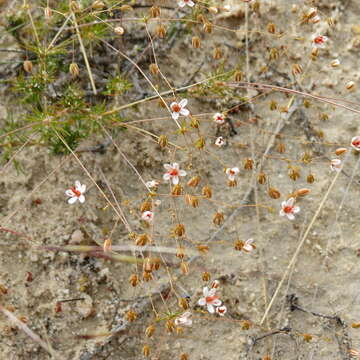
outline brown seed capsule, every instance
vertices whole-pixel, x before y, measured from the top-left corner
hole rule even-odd
[[[301,65],[299,64],[293,64],[292,67],[292,72],[294,76],[297,75],[301,74],[303,71],[303,69]]]
[[[132,11],[134,10],[132,6],[128,5],[122,5],[119,9],[119,10],[124,12],[127,11]]]
[[[152,202],[147,200],[143,202],[140,206],[140,210],[141,212],[150,211],[152,208]]]
[[[285,148],[285,144],[280,142],[279,144],[278,142],[277,151],[280,153],[284,153],[286,149]]]
[[[338,156],[343,154],[348,151],[347,150],[346,148],[345,148],[339,148],[335,150],[335,154]]]
[[[210,280],[211,276],[209,272],[203,272],[202,275],[202,280],[205,281],[205,282]]]
[[[107,239],[106,238],[103,244],[103,249],[104,253],[107,253],[111,251],[112,246],[112,242],[110,238]]]
[[[261,359],[264,360],[272,360],[270,355],[266,355]]]
[[[8,289],[4,286],[0,284],[0,292],[2,295],[6,295],[8,293]]]
[[[355,82],[354,81],[350,81],[346,83],[346,89],[349,90],[353,90],[355,86]]]
[[[212,33],[212,29],[213,27],[211,23],[209,22],[205,22],[203,26],[203,28],[204,32],[208,33]]]
[[[311,53],[312,57],[316,58],[317,57],[319,52],[319,48],[315,47],[313,47]]]
[[[234,249],[238,251],[242,251],[242,250],[244,246],[244,242],[240,240],[236,240],[234,244]]]
[[[105,5],[102,1],[98,0],[96,0],[92,3],[91,7],[94,9],[100,10],[104,8],[105,6]]]
[[[168,139],[166,135],[160,135],[158,139],[158,143],[161,148],[163,149],[164,148],[168,145]]]
[[[205,254],[209,251],[209,246],[200,244],[200,245],[197,246],[197,249],[200,253]]]
[[[159,69],[157,65],[155,63],[151,63],[149,66],[149,70],[152,75],[157,75],[159,73]]]
[[[33,274],[31,272],[27,272],[26,275],[26,281],[28,282],[32,282],[33,280]]]
[[[153,266],[152,262],[150,258],[145,258],[143,265],[143,271],[146,272],[151,273],[153,270]]]
[[[147,282],[152,281],[153,279],[152,273],[148,272],[146,272],[144,271],[142,275],[143,276],[143,280]]]
[[[33,65],[31,61],[29,60],[25,60],[23,63],[23,68],[27,73],[31,73],[33,69]]]
[[[199,37],[195,36],[193,37],[192,38],[192,44],[193,48],[197,49],[201,47],[201,41]]]
[[[188,181],[187,185],[191,187],[195,187],[200,183],[201,179],[202,178],[198,175],[197,175],[193,177]]]
[[[139,281],[138,276],[136,274],[132,274],[129,279],[129,283],[134,287],[138,285]]]
[[[210,187],[208,186],[204,186],[202,189],[202,195],[206,198],[211,198],[212,196],[212,191]]]
[[[74,78],[79,76],[79,68],[77,64],[75,63],[71,63],[69,67],[69,71],[72,76],[73,78],[74,76]]]
[[[279,50],[276,48],[271,48],[269,52],[269,60],[272,61],[276,61],[279,57]]]
[[[300,169],[297,167],[292,167],[292,165],[289,169],[288,174],[289,178],[293,180],[294,181],[296,181],[300,176]]]
[[[303,335],[302,333],[302,335],[304,339],[304,341],[308,342],[312,342],[311,341],[313,338],[311,334],[304,333]]]
[[[276,31],[276,27],[274,23],[269,23],[267,26],[267,31],[272,34],[274,34]]]
[[[199,127],[199,121],[196,117],[192,116],[191,115],[190,126],[190,127],[198,129]]]
[[[56,302],[54,310],[56,314],[57,313],[62,312],[62,303],[60,302]]]
[[[161,24],[157,26],[155,30],[156,35],[160,38],[165,38],[166,34],[166,29],[164,25]]]
[[[196,148],[200,150],[204,148],[206,143],[205,138],[201,136],[196,140],[196,141],[194,145]]]
[[[166,330],[168,333],[172,333],[175,329],[175,325],[173,320],[170,319],[166,321],[166,326],[165,324]]]
[[[44,15],[45,19],[47,22],[50,21],[50,20],[52,16],[52,12],[50,8],[50,6],[49,8],[48,6],[44,8]]]
[[[236,71],[234,74],[235,81],[237,82],[241,82],[243,78],[243,72],[241,71]]]
[[[183,310],[187,310],[189,307],[189,303],[187,298],[179,298],[178,303],[179,307],[183,309]]]
[[[123,27],[119,26],[115,27],[114,30],[115,34],[120,35],[118,36],[122,36],[123,35],[125,31]]]
[[[273,100],[270,102],[270,110],[273,111],[277,109],[277,102]]]
[[[315,180],[315,178],[313,174],[309,174],[307,177],[307,183],[311,183],[310,184],[314,182]]]
[[[251,321],[247,320],[243,320],[241,323],[242,325],[242,329],[245,330],[249,330],[252,324]]]
[[[266,177],[265,173],[261,172],[260,172],[258,176],[258,183],[262,185],[264,185],[266,182]]]
[[[220,49],[222,48],[216,47],[213,52],[213,58],[216,60],[218,60],[222,58],[223,54],[222,50]]]
[[[144,246],[150,242],[150,240],[149,236],[145,233],[143,234],[141,234],[136,238],[135,243],[137,246]]]
[[[215,214],[213,218],[213,222],[214,224],[219,226],[220,225],[224,222],[224,214],[219,212],[215,213]]]
[[[178,196],[182,194],[183,192],[183,187],[179,184],[175,185],[172,189],[172,195],[174,196]]]
[[[310,189],[304,188],[302,188],[300,189],[295,192],[296,196],[304,196],[310,193]]]
[[[149,325],[145,330],[145,335],[148,337],[152,337],[154,334],[155,330],[155,326],[153,325]]]
[[[150,346],[146,344],[143,346],[142,352],[145,357],[149,357],[150,353]]]
[[[161,11],[159,7],[157,6],[152,6],[150,9],[150,16],[153,18],[159,17],[161,13]]]
[[[174,234],[179,237],[182,237],[185,233],[185,226],[183,224],[179,224],[175,227],[174,232]]]
[[[180,271],[181,269],[182,274],[187,275],[189,273],[189,269],[188,264],[187,262],[181,262],[180,267]]]
[[[185,255],[185,251],[184,247],[180,246],[181,247],[178,247],[176,255],[178,258],[183,259]]]
[[[137,318],[137,313],[133,310],[131,309],[126,312],[125,317],[127,321],[132,322],[136,320]]]
[[[237,185],[237,181],[235,180],[229,180],[228,183],[228,187],[236,187]]]
[[[244,164],[244,169],[247,170],[251,170],[253,169],[253,165],[254,161],[250,158],[246,158],[248,159],[245,159]]]
[[[273,188],[270,187],[268,191],[268,194],[271,198],[276,199],[280,198],[281,194],[280,193],[277,189]]]
[[[189,360],[190,359],[188,354],[186,353],[182,353],[180,356],[179,360]]]

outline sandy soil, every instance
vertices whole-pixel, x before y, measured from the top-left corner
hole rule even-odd
[[[258,360],[268,355],[273,359],[350,359],[349,349],[360,349],[360,330],[351,325],[359,322],[359,198],[358,153],[348,147],[352,137],[360,134],[358,115],[352,111],[309,98],[310,105],[303,102],[304,97],[296,97],[288,113],[269,110],[270,101],[276,101],[279,108],[288,105],[291,96],[275,92],[239,89],[235,94],[225,89],[224,98],[212,93],[202,96],[192,90],[185,96],[189,99],[188,109],[200,122],[199,130],[189,127],[185,135],[178,134],[176,125],[155,100],[120,113],[130,124],[157,135],[164,134],[180,149],[170,146],[162,151],[153,137],[132,128],[118,132],[112,137],[118,148],[111,144],[104,154],[81,151],[102,142],[107,136],[89,139],[80,146],[78,155],[82,165],[71,155],[54,157],[45,148],[25,147],[16,156],[22,167],[22,172],[9,164],[1,174],[0,217],[1,231],[0,282],[2,288],[1,305],[10,309],[47,342],[61,359],[142,359],[142,346],[149,344],[152,359],[178,359],[184,352],[192,359]],[[359,82],[358,61],[359,35],[354,27],[360,17],[360,6],[354,1],[315,2],[322,20],[333,16],[335,23],[331,28],[325,23],[300,25],[300,12],[309,8],[310,2],[297,1],[300,10],[294,15],[287,1],[261,1],[260,15],[251,11],[249,15],[250,71],[247,75],[253,81],[291,88],[304,92],[360,103],[358,89],[349,92],[345,86],[349,80]],[[232,11],[208,16],[219,26],[210,34],[204,34],[200,27],[192,30],[203,39],[201,50],[191,48],[191,35],[180,31],[169,49],[158,43],[159,66],[168,80],[177,87],[202,80],[225,59],[224,70],[231,70],[239,61],[246,70],[244,3],[233,0]],[[154,244],[175,249],[184,245],[190,272],[185,277],[179,270],[181,260],[172,254],[154,253],[161,258],[162,268],[154,274],[154,280],[132,287],[128,280],[132,273],[142,273],[141,266],[98,258],[74,252],[52,251],[49,246],[84,245],[101,245],[110,233],[113,245],[134,245],[129,237],[129,228],[134,232],[151,234]],[[169,186],[162,182],[154,199],[162,202],[155,209],[154,225],[148,228],[141,220],[140,205],[148,198],[146,188],[124,160],[119,148],[146,181],[153,179],[162,181],[164,163],[176,161],[188,172],[186,178],[181,180],[185,194],[200,195],[202,186],[209,185],[213,192],[212,200],[200,198],[197,209],[185,204],[184,196],[169,197]],[[48,359],[50,355],[1,314],[0,359]],[[197,302],[207,284],[201,279],[204,271],[220,281],[219,295],[229,310],[224,317],[207,313]],[[227,128],[221,127],[220,132],[227,140],[227,146],[218,149],[213,143],[218,134],[211,115],[230,108],[246,95],[255,97],[251,110],[245,107],[229,115],[237,134],[231,137]],[[179,312],[178,299],[188,295],[194,323],[180,334],[166,330],[166,312]],[[280,204],[288,195],[301,188],[310,188],[310,193],[296,201],[301,210],[294,222],[279,216]],[[85,204],[68,205],[64,193],[77,179],[88,186]],[[21,116],[21,108],[14,111],[15,101],[7,89],[3,89],[0,122],[12,115]],[[139,89],[152,95],[152,90],[135,70],[131,76],[138,85],[125,99],[115,99],[121,105],[139,98]],[[310,61],[311,37],[316,32],[330,37],[327,48],[321,49],[316,61]],[[338,175],[330,170],[329,161],[340,146],[350,150],[344,156],[344,170]],[[279,200],[268,197],[268,185],[259,185],[256,180],[261,165],[272,187],[282,192]],[[234,241],[250,239],[256,241],[256,250],[248,254],[234,250]],[[240,167],[237,187],[228,187],[224,167]],[[122,208],[128,223],[126,229],[93,181],[118,208]],[[300,85],[292,85],[291,65],[295,63],[301,64],[304,70]],[[186,226],[186,238],[174,238],[170,233],[178,221]],[[266,32],[266,25],[273,21],[284,36],[277,38]],[[268,59],[268,49],[281,46],[280,59],[271,63]],[[218,227],[211,222],[216,211],[224,213],[226,222]],[[138,320],[128,324],[124,317],[129,308],[138,311]],[[191,145],[202,135],[207,143],[205,150],[198,151]],[[298,167],[301,176],[295,182],[288,177],[289,166]],[[201,175],[201,183],[194,189],[185,184],[194,175]],[[18,53],[0,54],[2,61],[20,61]],[[224,59],[212,60],[214,46],[222,46]],[[262,317],[280,283],[281,287],[263,324]],[[0,39],[0,48],[17,46],[8,36]],[[254,158],[258,169],[244,170],[244,160]],[[209,252],[193,258],[198,245],[209,245]],[[293,266],[289,265],[305,233],[306,237]],[[155,324],[155,334],[150,338],[145,337],[145,328]],[[151,78],[165,92],[168,88],[160,78]],[[76,299],[62,304],[62,311],[56,313],[56,302]],[[329,63],[338,57],[342,65],[335,69]],[[313,159],[309,164],[302,161],[304,154],[312,154]],[[0,65],[4,73],[15,71],[10,65]],[[109,337],[109,332],[122,325],[123,330]],[[306,178],[312,173],[316,180],[309,185]],[[279,153],[279,144],[285,145],[285,152]],[[328,197],[326,192],[337,177]],[[223,31],[222,25],[235,31]],[[148,66],[148,57],[141,66]],[[244,329],[248,320],[251,329]],[[279,129],[281,136],[273,137]],[[129,31],[137,27],[129,24]],[[270,143],[271,149],[263,156]],[[83,167],[91,174],[91,180]]]

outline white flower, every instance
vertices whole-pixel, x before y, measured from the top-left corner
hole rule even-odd
[[[176,120],[178,119],[180,115],[187,116],[190,114],[189,110],[185,108],[187,104],[188,100],[186,99],[182,99],[179,103],[175,102],[171,103],[170,108],[172,112],[172,117],[175,121]]]
[[[65,194],[70,197],[68,200],[69,205],[70,204],[74,204],[78,199],[80,203],[84,203],[85,201],[85,197],[83,194],[85,193],[86,189],[86,185],[82,185],[79,181],[75,181],[75,187],[71,187],[71,188],[65,191]]]
[[[235,176],[241,171],[236,167],[232,168],[227,168],[226,170],[226,174],[227,174],[230,181],[234,181],[235,180]]]
[[[295,199],[291,197],[287,201],[283,201],[281,205],[282,207],[279,214],[281,215],[279,216],[287,216],[289,220],[294,220],[295,218],[294,214],[298,213],[300,211],[300,207],[296,206],[294,206],[295,200]]]
[[[227,311],[227,309],[225,305],[220,305],[222,306],[216,307],[216,314],[217,312],[220,316],[224,316]]]
[[[204,287],[203,290],[203,297],[199,299],[198,304],[198,305],[203,306],[207,305],[207,309],[209,313],[214,313],[215,311],[215,307],[217,307],[221,305],[222,304],[221,300],[219,300],[218,296],[214,295],[216,294],[216,288],[211,288],[209,291],[208,287]]]
[[[192,7],[196,4],[191,0],[179,0],[178,3],[179,6],[181,7],[185,7],[187,5],[190,7]]]
[[[225,115],[221,113],[216,113],[213,117],[214,122],[220,125],[224,124],[225,122]]]
[[[177,163],[173,163],[172,165],[170,164],[164,164],[164,168],[168,171],[163,175],[163,179],[166,181],[172,180],[172,183],[175,185],[179,183],[179,176],[186,176],[186,171],[182,170],[179,169],[179,164]]]
[[[330,165],[331,170],[334,171],[339,172],[341,169],[341,160],[339,159],[332,159]]]
[[[224,138],[221,136],[217,138],[215,142],[215,146],[216,144],[219,148],[220,147],[224,146],[226,142]]]
[[[324,48],[327,41],[328,41],[328,37],[322,35],[318,35],[313,37],[313,41],[314,45],[318,48]]]
[[[187,326],[191,326],[192,324],[192,318],[191,320],[192,313],[190,311],[186,311],[180,316],[175,319],[175,321],[174,321],[176,326],[182,325]]]
[[[149,188],[156,188],[159,184],[160,183],[155,180],[151,180],[151,181],[146,182],[146,186]]]
[[[252,252],[256,247],[254,243],[254,241],[251,237],[251,239],[246,240],[243,246],[242,250],[249,253],[250,252]]]
[[[141,216],[144,221],[148,222],[152,222],[154,217],[154,213],[150,211],[146,211],[142,213],[142,216]]]
[[[360,136],[356,136],[354,137],[353,137],[351,141],[351,145],[355,150],[360,151]]]

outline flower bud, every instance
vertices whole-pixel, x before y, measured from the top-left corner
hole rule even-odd
[[[211,198],[212,196],[212,191],[210,187],[208,186],[204,186],[202,190],[202,195],[206,198]]]
[[[267,26],[267,31],[272,34],[274,34],[276,31],[276,27],[274,23],[269,23]]]
[[[268,191],[268,194],[271,198],[276,199],[280,198],[281,194],[280,193],[277,189],[273,188],[270,187]]]
[[[168,139],[166,135],[160,135],[158,139],[158,143],[161,148],[165,148],[168,144]]]
[[[136,320],[137,318],[137,314],[133,309],[132,311],[131,309],[126,312],[125,317],[127,321],[132,322]]]
[[[202,280],[206,282],[210,280],[211,276],[209,272],[203,272],[202,276]]]
[[[218,60],[222,58],[223,54],[221,48],[217,47],[214,50],[213,54],[213,58],[216,60]]]
[[[182,237],[185,233],[185,226],[182,224],[178,224],[174,229],[174,234],[179,237]]]
[[[159,17],[161,13],[161,11],[159,7],[157,6],[152,6],[150,9],[150,16],[153,18]]]
[[[174,196],[178,196],[182,194],[183,192],[183,187],[179,184],[175,185],[172,189],[172,195]]]
[[[75,77],[79,76],[79,68],[77,64],[75,63],[71,63],[69,67],[69,71],[71,75],[75,78]]]
[[[350,81],[346,83],[346,89],[349,90],[353,90],[355,86],[355,82],[354,81]]]
[[[115,34],[119,35],[119,36],[123,35],[125,31],[123,27],[119,26],[115,27],[114,30]]]
[[[191,187],[195,187],[200,183],[201,179],[201,177],[197,175],[193,177],[188,181],[187,185]]]
[[[148,337],[152,337],[155,331],[155,329],[154,325],[150,325],[146,328],[145,333],[145,335]]]
[[[92,4],[91,6],[93,9],[100,10],[104,8],[105,6],[105,5],[102,1],[98,0],[95,0]]]
[[[33,65],[31,61],[29,60],[25,60],[23,63],[23,68],[27,73],[31,73],[33,69]]]
[[[224,215],[222,213],[219,212],[215,213],[215,214],[213,218],[213,222],[214,224],[219,226],[220,225],[224,222]]]
[[[132,274],[129,279],[129,283],[134,287],[138,285],[139,281],[138,276],[136,274]]]
[[[304,188],[302,188],[298,190],[295,192],[296,197],[297,196],[304,196],[310,193],[310,189]]]
[[[44,8],[44,15],[45,19],[47,22],[50,21],[50,20],[52,16],[52,12],[50,8],[50,6],[49,8],[48,6]]]
[[[266,182],[266,177],[265,173],[261,172],[260,172],[258,176],[258,183],[262,185],[264,185]]]
[[[150,353],[150,349],[149,345],[145,344],[143,347],[143,348],[142,352],[145,357],[149,357]]]
[[[165,26],[161,24],[157,26],[155,31],[157,36],[162,39],[163,38],[165,38],[166,34],[166,30]]]
[[[143,233],[145,234],[141,234],[136,238],[135,243],[138,246],[145,246],[148,242],[149,244],[150,240],[147,234]]]
[[[183,275],[187,275],[189,272],[189,268],[187,262],[181,262],[180,267],[181,271]]]
[[[103,245],[103,249],[104,253],[110,252],[111,251],[112,243],[111,239],[109,237],[107,240],[106,238]]]
[[[307,177],[307,183],[311,183],[310,184],[314,182],[315,180],[315,178],[313,174],[309,174]]]
[[[143,202],[140,206],[140,210],[142,213],[146,211],[151,211],[152,209],[152,202],[147,200]]]
[[[149,66],[149,70],[152,75],[157,75],[159,73],[159,69],[157,65],[158,64],[152,63]]]
[[[340,155],[345,154],[343,153],[347,152],[347,149],[345,148],[339,148],[335,150],[335,154],[339,156]]]
[[[179,307],[183,309],[183,310],[187,310],[189,308],[189,304],[188,299],[184,298],[179,298],[178,303]]]

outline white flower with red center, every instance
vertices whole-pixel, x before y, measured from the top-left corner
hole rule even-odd
[[[227,176],[228,174],[228,178],[230,181],[234,181],[235,180],[235,176],[240,172],[239,168],[235,167],[233,168],[227,168],[226,171]]]
[[[188,100],[186,99],[182,99],[179,103],[175,102],[174,102],[170,104],[170,108],[172,112],[172,117],[175,121],[176,120],[178,119],[180,115],[187,116],[190,114],[189,110],[185,108],[187,104]]]
[[[351,141],[351,145],[355,150],[360,151],[360,136],[355,136],[357,137],[353,137]]]
[[[316,35],[318,36],[314,36],[313,41],[314,45],[318,48],[324,48],[327,41],[328,41],[328,37],[321,35]]]
[[[178,163],[174,163],[172,164],[164,164],[164,168],[168,171],[163,175],[163,179],[166,181],[167,181],[171,180],[174,185],[177,185],[179,182],[179,176],[184,177],[182,176],[186,176],[186,171],[182,170],[179,169],[179,165]]]
[[[192,314],[190,311],[186,311],[180,316],[175,319],[175,321],[174,321],[176,326],[182,326],[180,325],[187,326],[191,326],[192,324],[192,320],[191,318]]]
[[[225,115],[222,113],[217,113],[213,115],[213,118],[214,122],[220,125],[224,124],[225,122]]]
[[[222,303],[218,296],[216,296],[216,288],[213,288],[209,289],[208,287],[204,287],[203,290],[203,297],[199,299],[198,304],[198,305],[203,306],[207,306],[207,309],[209,313],[213,313],[215,312],[215,308],[221,305]]]
[[[160,183],[154,180],[152,180],[147,182],[146,181],[146,186],[149,188],[156,188],[159,184]]]
[[[288,201],[283,201],[281,205],[282,209],[280,211],[280,216],[288,216],[286,217],[290,220],[294,220],[295,219],[295,215],[294,214],[298,213],[300,211],[300,207],[296,206],[294,206],[295,200],[296,199],[292,197],[287,200]]]
[[[246,240],[242,248],[242,250],[248,253],[252,252],[252,251],[257,248],[256,247],[254,243],[254,241],[251,237],[251,239]]]
[[[180,0],[179,2],[178,0],[178,5],[181,7],[185,7],[186,5],[190,7],[192,7],[196,4],[191,0]]]
[[[219,147],[220,147],[224,146],[226,142],[224,138],[221,136],[217,138],[215,142],[215,145]]]
[[[340,159],[332,159],[330,163],[330,167],[332,171],[334,171],[339,172],[341,169],[341,163],[342,163]]]
[[[217,312],[220,316],[224,316],[226,314],[227,310],[226,306],[224,305],[220,305],[222,306],[216,307],[216,314]]]
[[[82,184],[78,181],[75,181],[75,186],[65,191],[65,194],[71,198],[68,199],[68,203],[70,204],[74,204],[78,199],[80,203],[84,203],[85,201],[85,197],[83,194],[85,193],[86,189],[86,185]]]
[[[154,213],[150,211],[144,211],[142,214],[141,218],[145,221],[148,222],[152,222],[154,217]]]

